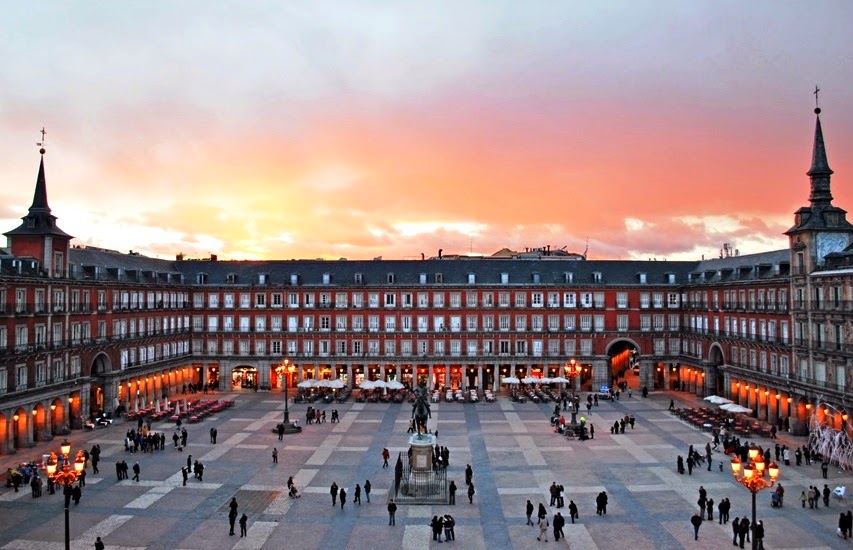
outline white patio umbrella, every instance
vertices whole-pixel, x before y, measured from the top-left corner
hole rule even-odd
[[[364,380],[359,384],[359,388],[360,388],[364,390],[370,390],[375,388],[376,387],[374,382],[369,380]]]
[[[560,376],[558,377],[552,378],[551,381],[555,383],[567,383],[570,381],[564,377]]]
[[[174,414],[176,415],[180,415],[180,402],[176,402],[175,405],[175,410]]]
[[[393,381],[386,383],[386,387],[391,390],[399,390],[404,388],[405,386],[400,382],[396,380],[393,380]]]
[[[705,401],[714,402],[720,397],[716,395],[711,395],[704,398]]]
[[[155,401],[155,411],[156,413],[160,413],[161,412],[160,401],[159,399]]]
[[[528,377],[521,379],[521,382],[525,384],[534,384],[539,383],[539,379],[532,377]]]
[[[297,385],[298,388],[311,388],[316,387],[317,382],[313,379],[307,379],[300,382]]]
[[[752,409],[736,404],[732,403],[728,403],[721,406],[720,408],[728,411],[734,413],[752,413]]]
[[[548,384],[553,382],[553,379],[549,377],[544,377],[539,379],[539,382],[543,384]]]
[[[505,377],[502,379],[502,383],[507,384],[519,384],[520,380],[516,377],[508,376],[509,377]]]
[[[321,379],[317,381],[316,386],[317,387],[327,388],[331,386],[330,385],[331,381],[326,379]]]
[[[384,389],[387,388],[387,383],[381,380],[375,380],[377,381],[373,381],[373,387],[376,388],[380,388]]]
[[[330,387],[334,389],[341,389],[345,387],[345,385],[343,381],[339,379],[336,379],[329,382],[329,387]]]

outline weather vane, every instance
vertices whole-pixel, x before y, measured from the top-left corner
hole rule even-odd
[[[41,142],[37,142],[36,145],[40,147],[40,153],[43,154],[45,153],[44,146],[46,142],[45,135],[46,137],[46,131],[44,127],[43,127],[40,132],[42,135],[42,140]]]
[[[818,95],[820,91],[819,87],[816,84],[815,89],[815,91],[814,92],[816,104],[816,108],[819,108],[819,97]]]

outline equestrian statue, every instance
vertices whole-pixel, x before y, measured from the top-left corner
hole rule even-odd
[[[431,412],[425,387],[421,384],[414,389],[415,401],[413,405],[412,416],[415,421],[415,428],[419,438],[427,431],[427,419],[431,417]]]

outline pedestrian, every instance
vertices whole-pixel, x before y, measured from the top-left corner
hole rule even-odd
[[[97,537],[94,546],[95,550],[105,550],[105,546],[103,542],[102,541],[101,537]]]
[[[397,506],[392,498],[387,506],[387,508],[389,515],[389,526],[395,525],[395,515],[397,508]]]
[[[827,507],[829,506],[830,497],[832,493],[827,484],[825,484],[823,490],[823,498],[824,506]]]
[[[330,488],[330,494],[332,498],[332,503],[333,507],[336,506],[338,493],[338,487],[336,483],[337,482],[333,482]]]
[[[346,499],[347,494],[345,488],[341,488],[340,490],[339,497],[341,510],[343,510],[345,505]]]
[[[569,507],[570,518],[572,523],[574,524],[576,519],[579,519],[577,505],[572,501],[574,500],[570,500]]]
[[[802,506],[802,508],[805,508],[807,497],[805,491],[802,491],[800,498]]]
[[[382,467],[384,468],[389,466],[388,461],[390,457],[390,451],[386,448],[384,448],[382,452],[383,465]]]
[[[444,519],[445,541],[455,541],[455,519],[449,514],[445,514]]]
[[[369,480],[366,480],[364,484],[364,490],[367,502],[370,503],[371,484]]]
[[[355,504],[361,505],[361,488],[359,484],[356,484],[355,489],[353,501],[354,505]]]
[[[432,531],[432,540],[441,543],[442,541],[442,531],[444,527],[444,523],[443,516],[439,517],[434,515],[432,519],[430,524]]]
[[[709,498],[706,503],[707,518],[709,521],[713,521],[714,501],[712,498]]]
[[[550,507],[554,507],[556,503],[558,496],[558,490],[557,485],[555,480],[549,488],[550,499],[549,504]]]
[[[750,531],[751,533],[750,524],[751,526],[750,520],[746,517],[741,519],[739,527],[739,533],[738,535],[740,548],[744,548],[744,539],[746,542],[750,542]]]
[[[236,509],[232,509],[229,513],[229,524],[230,528],[229,532],[229,536],[233,536],[235,534],[234,531],[235,523],[237,518],[237,514]]]
[[[540,503],[538,508],[537,515],[537,523],[541,522],[547,516],[547,512],[544,503]]]
[[[735,517],[732,523],[732,527],[733,537],[732,541],[733,546],[737,546],[738,542],[738,538],[740,531],[739,524],[740,526],[740,521],[739,517]]]
[[[210,436],[210,443],[215,443],[214,432],[214,428],[210,428],[209,434]]]
[[[273,463],[276,464],[278,463],[278,453],[277,448],[274,447],[272,454]]]
[[[465,474],[465,481],[466,485],[470,485],[472,483],[473,473],[472,467],[468,464],[466,465]]]
[[[539,522],[539,534],[537,537],[537,541],[540,541],[544,539],[545,542],[549,542],[548,541],[547,537],[549,524],[547,516],[542,518]]]
[[[531,501],[528,499],[526,503],[526,509],[527,525],[534,525],[531,518],[534,510],[534,507]]]
[[[692,455],[689,455],[686,461],[687,465],[688,473],[688,475],[692,475],[692,471],[694,464],[694,460]]]
[[[553,519],[553,525],[554,537],[555,541],[559,541],[561,537],[565,538],[563,528],[565,524],[565,520],[561,513],[557,512]]]
[[[133,467],[134,474],[133,479],[134,481],[139,482],[139,475],[141,470],[138,462],[136,462]]]
[[[764,535],[764,531],[763,520],[758,520],[754,528],[753,536],[758,549],[759,550],[764,550],[763,541]]]
[[[590,423],[589,426],[590,439],[594,439],[594,428],[593,424]]]
[[[186,466],[188,471],[192,471],[192,456],[191,454],[187,456],[187,460],[186,462],[187,466]]]
[[[284,430],[284,424],[280,422],[277,426],[278,438],[279,442],[283,440]]]
[[[448,488],[449,500],[449,505],[455,505],[456,501],[456,495],[457,487],[455,483],[455,480],[451,480]]]
[[[823,479],[827,479],[828,477],[828,465],[829,467],[828,461],[824,460],[821,465],[821,470]]]
[[[240,518],[239,522],[240,526],[240,537],[244,537],[247,536],[247,522],[248,518],[246,514],[244,512]]]
[[[186,486],[188,478],[188,473],[185,467],[182,467],[181,469],[183,486]]]
[[[475,490],[473,482],[472,482],[468,485],[468,489],[467,494],[469,499],[469,503],[473,505],[473,497],[475,493]]]
[[[703,521],[701,514],[697,512],[693,515],[691,519],[691,523],[694,529],[694,540],[698,540],[698,535],[699,529]]]

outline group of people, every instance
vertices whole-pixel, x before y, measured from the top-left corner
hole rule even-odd
[[[333,508],[339,501],[341,510],[344,510],[348,494],[346,488],[340,488],[335,481],[330,485],[330,492]],[[369,479],[365,481],[363,490],[361,485],[356,484],[353,493],[353,504],[362,505],[362,494],[363,492],[367,501],[370,504],[370,494],[372,487]],[[289,492],[292,498],[298,498],[299,495],[293,484],[293,479],[291,476],[288,481]]]
[[[238,511],[238,504],[235,496],[232,498],[229,504],[229,522],[230,528],[229,535],[234,536],[235,521],[237,521]],[[247,536],[247,529],[248,517],[244,512],[239,520],[240,530],[240,537],[244,537]]]
[[[125,439],[125,452],[135,453],[140,450],[144,453],[146,453],[164,449],[166,439],[164,434],[151,431],[147,425],[137,430],[131,429],[127,431]]]
[[[306,412],[306,425],[326,423],[326,411],[324,410],[320,411],[312,406],[309,406]],[[339,423],[340,421],[339,414],[337,409],[333,409],[331,413],[331,423]]]
[[[452,515],[449,514],[433,516],[431,523],[433,541],[442,542],[442,532],[444,535],[444,541],[447,542],[455,541],[455,520]]]

